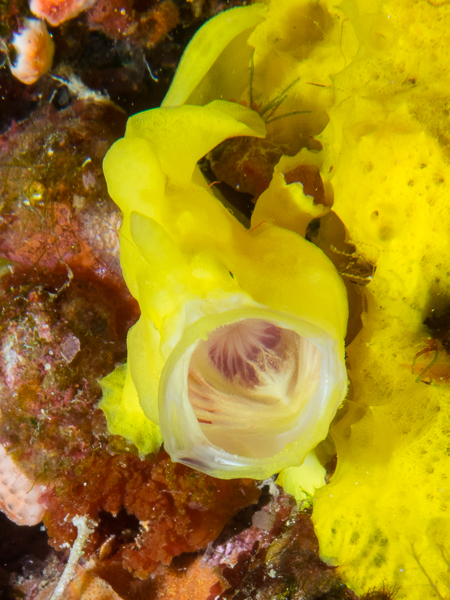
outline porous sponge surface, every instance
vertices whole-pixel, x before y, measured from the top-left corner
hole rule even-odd
[[[448,120],[443,115],[442,98],[449,93],[445,49],[449,43],[450,6],[427,2],[407,3],[385,2],[376,15],[365,16],[373,24],[364,38],[363,16],[353,13],[353,22],[362,42],[359,55],[334,81],[338,101],[330,111],[330,124],[322,136],[334,170],[335,211],[344,223],[358,255],[376,265],[376,271],[365,291],[364,328],[348,348],[351,388],[347,415],[331,429],[338,453],[338,467],[330,483],[317,494],[313,516],[323,558],[338,567],[343,577],[358,594],[386,585],[397,590],[396,599],[448,598],[450,547],[449,487],[450,419],[449,359],[445,351],[430,340],[431,333],[422,322],[432,314],[446,313],[450,292],[450,217],[448,206],[450,191]],[[429,345],[430,351],[415,359]]]

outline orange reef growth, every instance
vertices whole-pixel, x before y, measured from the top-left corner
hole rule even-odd
[[[67,20],[75,17],[87,8],[88,8],[94,4],[96,0],[31,0],[30,6],[31,11],[38,17],[47,21],[53,26],[57,26]]]
[[[113,39],[127,38],[132,43],[144,48],[151,48],[165,38],[179,23],[179,12],[174,2],[168,0],[156,4],[144,12],[140,12],[135,9],[133,0],[120,1],[116,0],[98,0],[88,12],[88,24],[91,29],[100,30]]]

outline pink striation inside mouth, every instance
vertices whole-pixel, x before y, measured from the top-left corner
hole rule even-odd
[[[272,350],[276,347],[281,338],[281,329],[273,324],[257,319],[250,319],[222,327],[212,333],[208,339],[208,354],[212,363],[223,376],[229,380],[240,379],[243,383],[254,385],[258,383],[256,371],[252,363],[257,361],[259,354]]]
[[[219,327],[209,334],[208,338],[199,342],[190,360],[188,380],[188,397],[198,422],[205,436],[213,443],[230,453],[253,457],[263,457],[273,455],[287,443],[286,436],[298,423],[301,412],[317,389],[321,367],[321,354],[317,347],[306,338],[291,330],[260,319],[244,319]]]

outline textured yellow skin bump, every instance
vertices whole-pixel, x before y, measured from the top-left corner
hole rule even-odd
[[[103,394],[100,406],[108,417],[108,429],[113,434],[120,435],[131,441],[143,455],[151,453],[162,444],[162,438],[158,426],[146,417],[140,405],[136,390],[131,378],[127,365],[121,365],[101,381]]]
[[[333,359],[324,357],[324,370],[328,360],[333,360],[328,401],[318,405],[313,423],[299,439],[280,446],[274,457],[266,458],[224,457],[198,467],[220,477],[246,476],[264,478],[290,464],[300,464],[307,452],[326,436],[329,425],[346,391],[346,377],[343,362],[343,344],[348,312],[345,288],[333,265],[319,249],[295,232],[260,220],[249,230],[239,223],[214,196],[198,170],[197,161],[213,147],[228,137],[239,135],[263,136],[266,128],[257,113],[239,105],[217,100],[205,107],[191,106],[155,109],[129,119],[125,138],[114,145],[105,158],[104,169],[110,193],[122,209],[124,218],[120,235],[123,272],[128,285],[140,304],[142,316],[129,333],[128,377],[119,404],[130,412],[118,422],[112,401],[102,403],[111,429],[133,439],[141,451],[157,448],[161,442],[156,429],[130,435],[128,424],[135,420],[141,424],[141,409],[153,423],[165,426],[165,445],[176,459],[187,429],[200,427],[195,419],[189,423],[166,399],[173,387],[182,384],[183,374],[173,376],[179,362],[193,344],[221,325],[253,318],[274,321],[316,340],[319,346],[330,344]],[[298,203],[300,184],[285,185],[286,205]],[[198,430],[194,452],[200,462],[205,442]],[[304,208],[314,214],[315,207],[303,197]],[[289,429],[292,417],[287,416],[283,427]],[[228,466],[220,466],[225,459],[231,461]]]
[[[304,501],[311,502],[316,490],[324,486],[325,482],[326,470],[319,461],[314,451],[312,451],[306,456],[302,466],[297,466],[287,467],[281,472],[276,481],[278,485],[282,486],[285,491],[295,497],[298,502]]]

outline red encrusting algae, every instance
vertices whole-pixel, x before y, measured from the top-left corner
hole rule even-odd
[[[214,540],[232,516],[240,509],[256,502],[260,492],[252,480],[217,480],[179,464],[172,463],[166,453],[162,452],[145,460],[131,454],[109,456],[99,451],[79,469],[84,471],[57,484],[56,494],[49,502],[49,510],[44,520],[53,545],[57,548],[74,541],[76,533],[69,517],[82,513],[100,522],[86,551],[89,556],[103,544],[111,533],[113,519],[104,513],[117,516],[119,524],[123,520],[134,530],[131,541],[123,540],[118,532],[110,556],[116,561],[120,555],[123,567],[144,579],[161,564],[169,565],[174,557],[186,552],[193,552],[206,547],[208,543]],[[122,509],[129,515],[119,514]],[[135,516],[134,524],[129,516]]]

